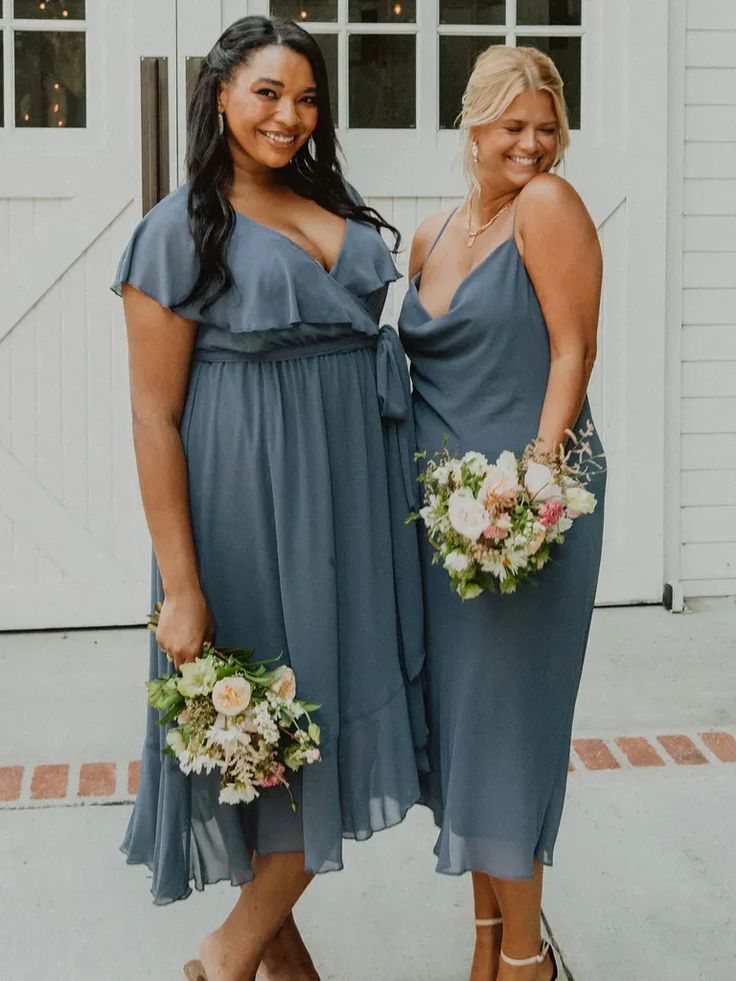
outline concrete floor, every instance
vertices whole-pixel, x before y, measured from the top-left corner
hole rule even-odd
[[[736,765],[712,763],[707,766],[588,772],[578,767],[572,777],[553,870],[546,877],[544,910],[574,981],[732,981],[736,976],[733,884],[736,880],[732,817],[736,810]],[[151,906],[146,871],[125,866],[117,850],[129,813],[129,805],[3,809],[0,813],[0,862],[3,872],[0,918],[1,975],[10,981],[177,980],[179,966],[193,951],[195,938],[223,918],[233,900],[234,891],[225,884],[164,909]],[[469,879],[436,876],[431,855],[434,833],[427,811],[416,808],[403,825],[362,844],[345,843],[345,872],[319,877],[298,906],[297,917],[325,981],[461,981],[467,976],[472,936]],[[597,610],[576,720],[576,736],[650,735],[735,728],[736,600],[694,602],[689,613],[674,617],[657,608]],[[87,760],[126,760],[138,757],[144,708],[145,640],[142,630],[0,635],[0,716],[4,720],[0,765]],[[33,694],[32,716],[23,695]]]

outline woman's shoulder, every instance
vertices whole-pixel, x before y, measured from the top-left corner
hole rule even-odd
[[[181,184],[163,198],[143,216],[138,227],[141,232],[151,232],[179,234],[183,233],[190,234],[188,208],[188,184]]]
[[[544,173],[534,177],[519,191],[517,209],[517,226],[522,234],[526,224],[557,226],[560,221],[589,224],[591,219],[581,198],[573,186],[561,176],[551,173]]]
[[[422,269],[430,251],[438,236],[456,209],[449,209],[435,213],[423,220],[416,230],[412,242],[409,265],[409,272],[412,277]]]

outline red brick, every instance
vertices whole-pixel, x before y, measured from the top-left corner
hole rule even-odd
[[[0,801],[10,801],[19,799],[20,795],[24,768],[20,766],[9,766],[5,767],[0,767]]]
[[[34,768],[31,786],[31,799],[57,799],[66,797],[69,774],[69,767],[66,763],[56,765],[39,765]]]
[[[592,770],[620,769],[620,765],[611,753],[604,741],[599,739],[575,739],[572,744],[587,769]]]
[[[662,759],[648,740],[642,737],[618,737],[614,741],[625,754],[633,767],[656,767],[665,765]]]
[[[736,740],[731,734],[723,732],[704,732],[699,734],[702,741],[718,758],[721,762],[728,763],[732,763],[736,762]]]
[[[658,737],[659,742],[678,765],[695,765],[704,764],[708,762],[706,758],[697,748],[690,738],[685,735],[663,735]]]
[[[116,784],[116,765],[112,763],[85,763],[80,767],[80,772],[78,796],[108,796],[114,793]]]
[[[127,789],[129,795],[135,796],[138,792],[140,773],[140,760],[129,762],[128,770]]]

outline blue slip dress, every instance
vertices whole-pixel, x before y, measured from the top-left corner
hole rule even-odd
[[[589,488],[599,499],[594,514],[578,518],[550,562],[535,579],[510,595],[486,593],[464,603],[451,591],[446,570],[431,563],[432,549],[422,534],[430,773],[422,778],[424,803],[432,808],[439,833],[435,849],[438,872],[456,874],[474,870],[507,879],[531,879],[534,859],[551,865],[565,794],[572,722],[595,596],[602,543],[605,473],[597,474]],[[432,318],[418,296],[419,275],[410,285],[400,317],[400,335],[411,362],[414,418],[419,449],[433,453],[442,448],[444,436],[453,455],[476,449],[493,462],[504,449],[519,453],[537,434],[550,368],[549,340],[544,318],[512,233],[459,284],[446,314]],[[586,400],[574,429],[578,431],[592,416]],[[594,454],[604,452],[597,435],[592,442]]]

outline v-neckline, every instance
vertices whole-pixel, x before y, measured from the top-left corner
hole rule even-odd
[[[326,268],[315,256],[284,232],[256,220],[235,209],[236,217],[248,223],[283,240],[314,263],[314,265],[326,275],[333,278],[345,249],[349,229],[352,219],[348,218],[344,219],[345,225],[341,242],[333,264],[330,269]]]
[[[475,273],[484,267],[488,261],[510,243],[513,243],[518,256],[518,250],[515,239],[515,232],[508,236],[493,249],[474,267],[462,279],[452,294],[448,308],[443,313],[433,314],[427,309],[419,295],[419,284],[423,270],[418,271],[412,279],[411,282],[417,302],[423,311],[432,321],[444,318],[452,311],[459,293],[468,281],[472,279]]]

